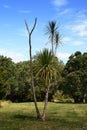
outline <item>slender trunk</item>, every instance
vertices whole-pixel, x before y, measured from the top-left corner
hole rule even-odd
[[[31,79],[31,83],[33,95],[35,107],[37,116],[37,118],[41,119],[40,113],[37,105],[36,94],[35,94],[34,81],[33,71],[32,62],[32,52],[31,39],[32,32],[34,31],[36,25],[37,19],[36,17],[34,25],[31,31],[29,31],[29,28],[27,23],[25,19],[25,24],[28,32],[29,38],[29,49],[30,63],[30,71]]]
[[[53,35],[51,40],[52,48],[52,52],[54,55],[54,46],[53,39]]]
[[[84,97],[84,103],[87,103],[87,92],[85,90]]]
[[[46,118],[46,113],[48,101],[48,97],[49,89],[47,86],[46,91],[45,99],[44,106],[44,107],[42,115],[42,120],[45,120]]]
[[[36,94],[35,94],[34,81],[33,71],[32,64],[32,58],[31,49],[32,51],[31,44],[31,35],[29,35],[29,43],[30,51],[29,49],[30,61],[30,69],[31,79],[32,89],[34,101],[35,106],[37,115],[37,118],[41,118],[39,110],[37,104]]]

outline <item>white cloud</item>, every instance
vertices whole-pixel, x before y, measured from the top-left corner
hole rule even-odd
[[[67,42],[71,41],[71,38],[69,37],[63,37],[63,39],[62,39],[64,43]]]
[[[81,10],[77,12],[77,17],[81,20],[85,18],[86,18],[86,16],[87,10]]]
[[[7,52],[6,55],[7,56],[11,58],[13,58],[11,59],[15,62],[18,62],[23,60],[23,54],[16,52]]]
[[[19,13],[28,14],[32,11],[29,10],[20,10]]]
[[[53,4],[56,6],[63,6],[67,4],[68,3],[67,0],[53,0]]]
[[[67,14],[71,12],[71,9],[66,9],[62,11],[57,15],[63,15]]]
[[[57,53],[57,56],[61,59],[68,59],[70,55],[69,53]]]
[[[74,40],[73,45],[80,46],[78,45],[83,45],[85,43],[81,41],[75,41]]]
[[[15,62],[23,61],[24,59],[24,55],[22,53],[16,52],[11,52],[4,49],[0,49],[0,55],[6,56],[9,57]]]
[[[84,21],[83,21],[75,25],[72,25],[72,26],[71,30],[78,35],[84,37],[82,36],[87,36],[87,20],[86,20]]]

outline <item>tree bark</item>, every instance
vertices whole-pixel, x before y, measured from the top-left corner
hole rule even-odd
[[[54,37],[53,35],[51,40],[52,48],[52,52],[54,55],[54,46],[53,37]]]
[[[38,120],[39,119],[41,119],[41,116],[37,105],[37,101],[35,92],[34,81],[33,71],[32,62],[32,52],[31,39],[32,32],[34,31],[36,25],[37,19],[35,19],[35,22],[33,27],[31,31],[29,31],[29,28],[27,23],[25,19],[25,24],[28,32],[29,38],[29,49],[30,63],[30,71],[31,79],[31,83],[33,95],[35,107]]]
[[[85,92],[84,97],[84,103],[87,103],[87,92]]]
[[[46,93],[45,98],[44,107],[42,115],[42,120],[44,121],[46,118],[46,113],[48,102],[48,97],[49,91],[49,87],[46,88]]]

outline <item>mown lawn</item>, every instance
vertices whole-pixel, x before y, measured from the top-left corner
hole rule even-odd
[[[0,108],[0,130],[87,130],[87,104],[68,104],[50,103],[48,105],[47,116],[47,120],[43,122],[39,120],[36,119],[34,104],[32,103],[10,103]],[[38,103],[40,109],[42,112],[43,103]]]

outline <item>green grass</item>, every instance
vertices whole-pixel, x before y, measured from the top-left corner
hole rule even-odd
[[[33,103],[9,103],[9,104],[4,106],[0,108],[0,130],[87,130],[87,104],[64,104],[52,103],[48,103],[47,116],[47,120],[43,122],[41,121],[36,119],[36,115],[34,105]],[[40,109],[42,112],[43,103],[38,103]]]

